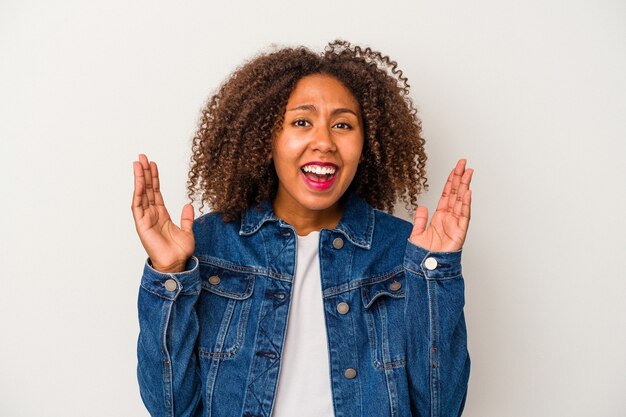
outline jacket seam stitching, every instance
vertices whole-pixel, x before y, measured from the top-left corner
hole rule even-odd
[[[200,262],[213,267],[217,267],[225,269],[230,271],[248,273],[256,275],[262,275],[267,276],[270,278],[275,278],[286,281],[290,281],[290,279],[283,279],[286,278],[291,278],[291,275],[278,273],[264,268],[256,267],[247,267],[234,264],[228,262],[220,261],[199,256]]]
[[[166,308],[162,333],[162,347],[164,380],[164,397],[166,413],[170,416],[174,415],[173,393],[172,392],[173,376],[171,358],[167,346],[167,334],[170,323],[171,310],[173,306],[173,300]]]
[[[383,274],[359,279],[357,280],[353,280],[348,283],[338,287],[330,288],[324,291],[324,298],[326,298],[346,292],[350,291],[354,289],[373,284],[381,282],[400,274],[404,271],[400,266],[395,269]]]
[[[405,267],[406,270],[418,275],[425,277],[426,280],[431,281],[441,281],[453,279],[457,278],[462,277],[463,274],[461,273],[451,276],[437,277],[432,277],[425,274],[423,272],[417,271],[411,268],[407,267]]]

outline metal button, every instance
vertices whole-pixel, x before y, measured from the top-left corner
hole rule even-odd
[[[344,244],[343,239],[342,239],[338,237],[333,240],[333,247],[336,249],[340,249],[342,248]]]
[[[341,314],[346,314],[349,310],[350,309],[349,305],[345,302],[340,302],[337,306],[337,311]]]
[[[351,379],[355,378],[357,373],[355,369],[351,368],[347,368],[344,372],[344,376],[349,379]]]
[[[430,270],[434,270],[437,266],[438,264],[436,259],[432,257],[430,257],[426,259],[424,263],[425,267]]]
[[[402,286],[401,283],[397,281],[393,281],[390,286],[390,289],[393,291],[398,291],[401,287]]]
[[[170,279],[166,280],[164,285],[166,290],[169,291],[173,291],[177,289],[177,284],[175,280],[173,279]]]
[[[219,284],[220,282],[221,281],[219,276],[215,275],[214,275],[210,277],[209,278],[208,280],[210,284],[215,285]]]

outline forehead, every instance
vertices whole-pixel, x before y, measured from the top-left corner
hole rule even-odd
[[[297,83],[288,100],[288,106],[307,104],[315,104],[319,105],[323,104],[332,107],[344,107],[351,108],[357,111],[359,107],[359,103],[349,89],[343,83],[333,76],[324,74],[313,74],[301,78]]]

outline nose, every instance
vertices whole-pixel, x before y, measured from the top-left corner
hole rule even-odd
[[[313,150],[317,150],[323,153],[327,153],[336,151],[336,145],[333,138],[332,133],[329,128],[319,128],[315,133],[311,145]]]

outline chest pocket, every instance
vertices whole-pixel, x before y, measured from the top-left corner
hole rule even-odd
[[[198,351],[201,358],[231,359],[237,354],[244,342],[249,318],[255,279],[254,274],[229,270],[201,262],[200,266],[201,282],[202,291],[196,309],[200,325],[198,341]]]
[[[404,314],[405,292],[405,274],[399,273],[382,280],[361,287],[361,293],[368,329],[368,337],[370,343],[373,363],[376,368],[381,370],[398,367],[403,367],[405,363],[405,325]]]

